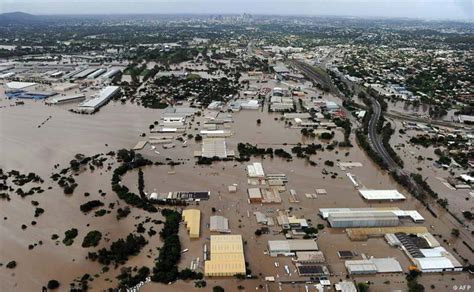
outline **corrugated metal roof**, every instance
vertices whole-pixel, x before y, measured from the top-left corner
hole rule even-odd
[[[415,261],[416,262],[418,267],[421,271],[432,270],[452,269],[454,266],[450,260],[448,258],[444,257],[431,257],[427,258],[416,258]]]
[[[244,253],[243,250],[243,243],[241,235],[211,235],[210,240],[210,260],[205,262],[205,276],[232,276],[238,274],[246,274]]]
[[[396,190],[359,190],[359,192],[364,199],[369,200],[404,200],[406,197],[402,194]]]
[[[376,265],[371,261],[369,260],[347,260],[349,261],[345,261],[345,265],[349,273],[376,273],[377,269]]]
[[[225,138],[204,138],[202,142],[202,149],[201,153],[202,157],[213,158],[211,157],[227,158],[226,142]]]
[[[94,98],[83,103],[78,106],[82,107],[91,107],[93,108],[101,105],[115,94],[120,90],[120,87],[116,86],[108,86],[100,92],[98,97]]]
[[[210,219],[210,231],[224,232],[228,232],[230,231],[229,228],[228,219],[222,216],[211,216]]]
[[[182,216],[186,224],[187,228],[189,232],[190,238],[199,238],[200,234],[200,210],[194,209],[188,209],[183,211]]]
[[[388,273],[403,272],[403,270],[400,264],[396,259],[392,258],[374,258],[370,260],[375,264],[377,268],[377,272],[382,273]]]
[[[261,192],[259,188],[249,188],[248,190],[248,194],[249,198],[253,199],[254,198],[262,198],[262,196]]]

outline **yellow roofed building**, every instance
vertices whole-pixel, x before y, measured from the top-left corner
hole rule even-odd
[[[211,235],[210,240],[210,260],[205,261],[205,276],[212,277],[221,276],[219,277],[233,276],[239,274],[245,275],[246,271],[242,235]]]
[[[201,215],[200,210],[194,209],[188,209],[183,211],[182,216],[184,220],[189,233],[190,238],[193,239],[198,239],[200,236],[200,219]]]

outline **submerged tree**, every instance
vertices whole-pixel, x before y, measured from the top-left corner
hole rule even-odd
[[[141,197],[141,198],[145,200],[146,198],[144,190],[144,181],[143,172],[140,167],[138,174],[138,187],[139,193]]]

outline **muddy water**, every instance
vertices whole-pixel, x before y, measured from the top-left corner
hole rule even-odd
[[[434,153],[435,147],[431,147],[425,148],[418,145],[412,145],[409,141],[411,138],[424,132],[409,129],[405,135],[398,134],[398,130],[404,128],[400,122],[391,121],[396,128],[396,134],[392,137],[391,142],[393,146],[404,145],[404,147],[395,147],[396,151],[405,162],[405,169],[410,172],[420,173],[428,182],[435,192],[439,194],[440,198],[444,198],[448,200],[449,204],[449,209],[456,214],[459,218],[463,218],[462,212],[468,210],[474,213],[474,198],[469,194],[472,190],[464,189],[460,189],[456,190],[448,187],[444,184],[447,178],[451,176],[455,177],[468,172],[460,168],[455,168],[451,170],[453,174],[444,169],[435,167],[433,164],[439,158]],[[465,224],[467,224],[471,230],[474,226],[472,222],[466,221]],[[417,160],[420,155],[425,160]],[[431,161],[426,158],[432,158]]]
[[[78,206],[88,200],[99,199],[107,205],[118,201],[110,189],[111,173],[104,170],[87,171],[76,178],[79,185],[72,196],[66,196],[49,178],[54,164],[67,165],[76,152],[91,155],[134,146],[142,132],[147,132],[148,125],[159,118],[159,111],[142,108],[127,104],[111,103],[102,108],[100,112],[92,116],[71,114],[64,107],[48,107],[38,102],[27,101],[25,106],[1,108],[1,168],[37,172],[46,179],[44,188],[51,185],[53,189],[24,200],[13,194],[10,202],[0,202],[1,214],[8,218],[1,223],[0,256],[2,264],[15,259],[19,265],[13,270],[1,269],[0,278],[1,291],[36,291],[51,279],[57,279],[66,287],[73,279],[86,273],[101,275],[90,284],[94,291],[116,286],[115,277],[119,271],[112,269],[108,273],[100,274],[100,265],[85,260],[88,250],[80,246],[82,239],[87,232],[94,229],[100,230],[109,240],[116,240],[135,230],[134,225],[144,220],[146,213],[134,209],[127,219],[116,221],[116,205],[111,214],[100,217],[82,214]],[[426,219],[425,226],[433,225],[432,232],[441,235],[451,243],[448,249],[455,247],[466,257],[470,257],[462,243],[448,236],[452,227],[448,221],[435,219],[415,200],[409,196],[406,202],[369,204],[360,198],[344,171],[336,167],[324,167],[325,160],[358,161],[365,167],[348,170],[367,188],[396,188],[389,176],[381,172],[358,147],[320,152],[311,159],[319,164],[315,167],[310,166],[303,160],[295,158],[290,164],[279,158],[251,159],[262,162],[267,173],[287,173],[289,180],[288,188],[295,189],[301,202],[290,204],[288,192],[282,194],[283,204],[265,206],[248,204],[246,194],[248,186],[245,174],[245,164],[234,162],[222,162],[203,167],[194,164],[193,152],[201,146],[190,140],[186,149],[176,142],[177,148],[165,150],[157,146],[158,154],[146,147],[139,152],[155,161],[163,161],[167,158],[186,163],[175,167],[164,166],[144,168],[146,191],[211,190],[211,199],[198,205],[202,212],[201,239],[190,241],[183,227],[180,232],[183,248],[190,248],[180,263],[180,268],[189,267],[191,261],[199,257],[202,264],[202,249],[210,234],[207,226],[212,207],[216,208],[218,214],[227,217],[233,234],[242,234],[245,241],[245,254],[253,274],[265,276],[284,276],[284,264],[290,265],[291,258],[274,259],[263,254],[268,239],[283,239],[283,235],[264,235],[256,239],[254,233],[258,226],[253,215],[254,211],[274,212],[278,209],[293,208],[292,214],[310,219],[314,225],[325,222],[317,216],[318,208],[335,207],[397,206],[403,209],[418,209]],[[305,142],[298,129],[285,128],[284,122],[275,119],[280,114],[270,114],[257,111],[244,111],[235,114],[232,130],[235,134],[228,139],[228,148],[235,150],[238,142],[248,142],[264,147],[283,148],[289,151],[294,143]],[[333,273],[332,282],[345,277],[345,271],[336,254],[337,250],[348,249],[374,256],[392,255],[398,258],[406,271],[408,263],[406,258],[400,251],[389,248],[381,239],[352,243],[341,230],[327,230],[320,235],[319,243]],[[130,258],[126,266],[152,266],[161,242],[156,234],[138,256]],[[250,291],[265,283],[261,280],[241,281],[234,279],[208,279],[208,286],[221,285],[228,291],[235,291],[240,284]],[[62,240],[65,231],[73,226],[79,230],[79,235],[72,246],[66,248],[61,242],[57,245],[50,238],[53,233],[59,234]],[[193,283],[180,282],[170,286],[148,284],[142,291],[181,291],[193,287]],[[30,202],[33,198],[47,211],[38,218],[33,219],[34,209]],[[124,178],[124,183],[132,188],[136,187],[137,172],[130,172]],[[326,188],[327,194],[314,199],[306,199],[304,193],[314,193],[316,188]],[[227,185],[238,183],[238,193],[227,193]],[[196,117],[188,133],[196,134],[197,121],[204,121]],[[29,251],[27,245],[43,240],[43,245]],[[283,291],[302,291],[302,287],[285,286]],[[333,179],[322,173],[323,169],[339,174]],[[40,128],[36,126],[49,116],[53,117]],[[99,188],[108,194],[104,198],[98,195]],[[276,285],[270,285],[270,291],[279,291]],[[102,241],[100,247],[108,246],[111,242]],[[337,132],[336,139],[342,141],[342,133]],[[28,228],[22,232],[20,224],[27,224]],[[37,220],[38,224],[31,227],[30,220]],[[82,195],[89,191],[92,195],[87,198]],[[262,120],[261,126],[256,125],[257,118]],[[274,261],[281,262],[277,269]],[[145,224],[147,229],[154,224]],[[396,285],[403,289],[405,284]],[[176,174],[168,174],[172,170]]]

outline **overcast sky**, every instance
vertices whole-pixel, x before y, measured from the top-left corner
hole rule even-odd
[[[35,14],[117,14],[140,13],[200,13],[220,14],[239,13],[264,14],[299,15],[324,15],[394,17],[402,17],[432,19],[451,19],[473,21],[473,0],[92,0],[0,0],[0,12],[9,12],[20,11]]]

